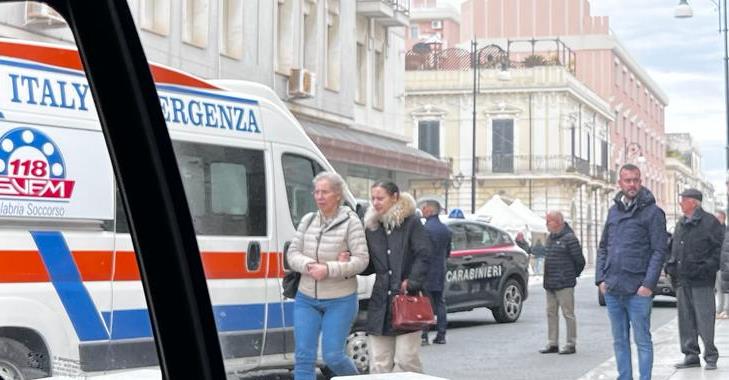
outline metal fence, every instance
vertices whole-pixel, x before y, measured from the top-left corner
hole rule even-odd
[[[563,66],[574,75],[576,71],[576,54],[559,39],[551,39],[545,40],[532,39],[528,40],[507,40],[507,51],[497,45],[493,44],[477,49],[475,61],[472,51],[459,48],[453,48],[441,49],[442,43],[419,43],[406,53],[406,71],[444,71],[471,70],[476,62],[477,68],[493,69],[526,68],[540,66]]]
[[[597,180],[610,181],[614,178],[614,172],[610,172],[604,167],[580,158],[566,155],[531,156],[527,155],[502,155],[476,157],[476,173],[480,175],[491,174],[556,174],[575,173],[585,175]]]

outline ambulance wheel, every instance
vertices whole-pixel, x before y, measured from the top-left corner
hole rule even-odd
[[[365,374],[369,373],[369,363],[370,359],[369,354],[367,333],[363,331],[354,331],[347,337],[346,344],[346,353],[352,359],[360,374]]]
[[[511,323],[517,321],[521,313],[523,304],[523,291],[521,285],[514,278],[509,278],[504,285],[501,294],[501,305],[492,309],[492,313],[496,321],[500,323]]]
[[[23,380],[34,379],[49,376],[45,371],[30,367],[30,362],[32,355],[30,349],[21,343],[15,340],[7,338],[0,338],[0,380]]]

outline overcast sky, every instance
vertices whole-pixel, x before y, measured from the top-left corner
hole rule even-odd
[[[593,16],[609,16],[611,29],[632,56],[649,74],[670,99],[666,112],[666,132],[690,132],[701,149],[704,173],[714,184],[717,191],[724,191],[723,183],[726,171],[726,161],[724,148],[726,136],[723,65],[723,46],[719,29],[719,14],[711,0],[688,0],[694,12],[694,17],[689,19],[675,19],[672,14],[679,0],[590,0]],[[438,0],[460,7],[461,0]]]

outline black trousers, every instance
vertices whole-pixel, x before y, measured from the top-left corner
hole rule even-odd
[[[700,352],[700,348],[698,340],[700,336],[705,346],[704,358],[706,362],[715,363],[718,361],[719,354],[714,343],[715,309],[714,288],[709,286],[701,287],[690,287],[680,286],[676,289],[679,326],[679,334],[682,353],[689,359],[698,359]]]
[[[445,301],[444,296],[444,292],[440,291],[431,291],[425,290],[425,294],[430,297],[433,310],[434,313],[437,318],[437,336],[444,337],[446,333],[447,323],[447,315]],[[428,330],[423,330],[423,337],[427,337]]]

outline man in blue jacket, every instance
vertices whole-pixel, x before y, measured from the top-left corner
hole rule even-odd
[[[652,296],[658,280],[666,252],[667,236],[665,214],[656,204],[654,196],[647,188],[641,186],[641,174],[638,166],[626,164],[620,169],[618,183],[620,190],[614,200],[615,204],[610,208],[599,245],[596,269],[595,281],[606,301],[613,339],[613,345],[619,375],[618,380],[632,379],[631,349],[629,340],[631,327],[638,352],[640,379],[647,380],[651,378],[653,359],[653,347],[650,329],[650,317],[652,306]]]
[[[444,297],[444,285],[446,264],[447,258],[450,256],[452,232],[439,219],[439,215],[441,211],[440,204],[434,200],[426,200],[421,202],[419,206],[423,216],[426,220],[424,227],[432,243],[432,253],[429,271],[425,286],[426,293],[431,297],[434,313],[437,318],[437,333],[433,343],[438,344],[446,344],[447,315]],[[426,345],[429,344],[427,330],[422,333],[422,344]]]

